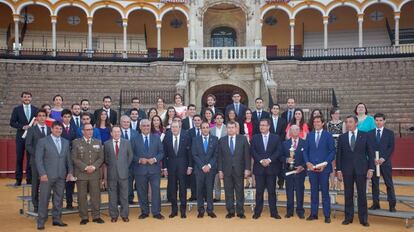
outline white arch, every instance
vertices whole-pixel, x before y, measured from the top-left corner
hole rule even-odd
[[[329,9],[328,8],[326,13],[328,17],[330,13],[337,8],[340,7],[344,6],[352,8],[356,11],[357,15],[362,13],[362,12],[358,6],[351,2],[347,2],[343,1],[345,2],[340,2],[333,4]]]
[[[39,5],[43,6],[47,9],[49,10],[50,15],[53,15],[53,11],[50,7],[50,6],[42,2],[41,2],[30,1],[26,2],[20,5],[19,6],[16,11],[17,14],[20,14],[22,9],[27,6],[30,5]]]
[[[179,7],[170,7],[172,8],[167,8],[169,9],[165,10],[161,13],[159,18],[161,19],[158,19],[162,21],[163,18],[165,14],[171,11],[176,10],[180,11],[181,12],[185,15],[187,21],[189,20],[189,16],[185,10]]]
[[[290,11],[286,7],[278,5],[274,5],[274,6],[267,7],[262,13],[260,17],[260,19],[263,19],[267,12],[271,11],[272,10],[280,10],[284,12],[288,15],[289,19],[292,18],[292,15]]]
[[[125,17],[128,18],[131,13],[135,11],[144,10],[142,11],[147,11],[153,14],[155,18],[155,20],[159,20],[159,18],[157,14],[158,13],[154,11],[154,10],[150,8],[145,6],[141,7],[140,6],[136,6],[128,10],[128,12],[127,12]]]
[[[91,12],[90,16],[93,17],[94,17],[95,12],[100,9],[105,8],[109,8],[113,9],[119,13],[122,19],[125,18],[124,14],[121,9],[118,8],[112,5],[100,5],[96,7],[91,11]]]
[[[376,0],[378,1],[374,1],[370,2],[364,6],[361,10],[361,12],[365,12],[366,9],[371,6],[375,4],[384,4],[389,6],[394,10],[392,11],[396,12],[398,7],[395,5],[390,1],[384,1]]]
[[[80,9],[85,13],[86,17],[90,17],[88,10],[83,6],[81,4],[75,3],[66,3],[59,5],[55,10],[54,15],[56,15],[57,16],[60,10],[66,7],[68,7],[72,6]]]
[[[320,12],[322,16],[326,16],[325,11],[323,9],[316,5],[304,5],[300,7],[293,12],[292,17],[292,18],[296,18],[296,15],[303,10],[310,9],[315,9]]]
[[[414,1],[412,0],[403,0],[398,7],[397,12],[401,12],[402,9],[404,5],[409,4],[407,3]]]
[[[2,3],[9,7],[9,8],[12,12],[12,14],[15,14],[15,10],[13,6],[7,1],[1,1],[0,3]]]

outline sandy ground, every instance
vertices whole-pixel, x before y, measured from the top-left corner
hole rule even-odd
[[[78,225],[80,220],[78,214],[64,215],[63,220],[69,227],[61,228],[53,227],[50,219],[46,225],[46,231],[88,231],[92,232],[105,231],[149,231],[154,232],[159,231],[178,232],[195,231],[199,232],[216,231],[236,232],[283,231],[308,231],[333,232],[352,231],[356,232],[371,231],[379,232],[390,231],[394,232],[403,231],[414,231],[414,227],[406,230],[404,220],[370,216],[369,219],[371,226],[367,228],[361,226],[358,222],[357,215],[355,215],[353,224],[346,226],[340,225],[345,216],[341,212],[337,213],[337,217],[332,219],[332,224],[325,224],[323,221],[323,216],[320,209],[318,221],[307,222],[296,217],[288,219],[276,220],[269,217],[269,211],[265,208],[261,218],[258,220],[251,219],[252,213],[249,207],[245,207],[247,219],[242,220],[238,218],[229,219],[225,219],[225,207],[219,206],[214,209],[218,217],[215,220],[205,216],[203,219],[198,219],[195,208],[187,214],[187,219],[183,219],[179,218],[169,219],[170,207],[166,207],[162,208],[162,212],[166,219],[161,221],[152,218],[148,218],[144,220],[138,220],[139,209],[130,209],[130,223],[125,223],[120,220],[116,223],[111,223],[107,210],[102,212],[102,217],[107,223],[101,224],[90,223],[85,226]],[[34,219],[26,216],[20,215],[21,202],[15,198],[21,194],[21,189],[8,187],[6,185],[15,182],[11,179],[0,179],[0,231],[35,231],[36,224]],[[396,195],[414,195],[414,187],[396,187]],[[398,202],[396,210],[414,210]],[[410,180],[414,181],[414,177],[401,177],[395,179],[402,180]],[[279,214],[283,217],[285,214],[285,208],[279,208]],[[387,202],[383,202],[382,207],[387,209]],[[343,204],[343,199],[338,197],[338,202]],[[309,197],[305,197],[305,201],[309,201]],[[310,213],[307,209],[305,217]],[[106,197],[103,197],[103,201],[106,201]],[[384,191],[384,186],[382,186],[382,191]],[[285,200],[283,196],[280,200]],[[367,205],[371,205],[370,201]]]

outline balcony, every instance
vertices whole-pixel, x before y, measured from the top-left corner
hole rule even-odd
[[[206,63],[210,64],[215,63],[260,63],[266,60],[266,47],[204,47],[200,48],[184,48],[184,61],[188,63]]]

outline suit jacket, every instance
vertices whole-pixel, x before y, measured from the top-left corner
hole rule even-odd
[[[298,143],[297,148],[296,148],[294,157],[295,161],[293,162],[295,162],[294,166],[296,167],[301,166],[305,169],[306,169],[306,164],[304,160],[304,151],[307,149],[306,146],[307,145],[305,140],[298,138]],[[285,162],[286,162],[286,159],[290,157],[290,149],[292,145],[292,139],[290,139],[283,142],[283,154]]]
[[[149,134],[149,150],[147,153],[145,152],[144,139],[142,134],[139,134],[135,140],[133,149],[134,153],[133,163],[134,167],[134,171],[135,175],[156,174],[160,174],[161,170],[160,162],[164,156],[163,146],[159,136],[151,134]],[[149,159],[154,157],[157,161],[154,165],[146,164],[140,164],[139,161],[140,158],[145,158]]]
[[[371,146],[369,142],[368,134],[364,132],[358,130],[355,146],[354,150],[351,149],[349,141],[348,133],[345,133],[339,136],[338,141],[338,145],[336,161],[336,170],[341,171],[345,175],[352,175],[354,171],[357,175],[366,175],[368,169],[375,170],[374,159],[374,153]]]
[[[136,132],[141,133],[139,126],[140,120],[137,120],[137,124],[135,130]],[[130,128],[133,129],[132,126],[132,122],[131,120]]]
[[[215,135],[210,135],[208,141],[208,145],[207,152],[204,151],[204,141],[202,136],[196,137],[198,138],[193,139],[192,144],[192,152],[191,150],[193,161],[194,159],[194,172],[204,173],[202,171],[202,167],[209,164],[211,167],[211,171],[217,172],[217,168],[218,148],[218,139]]]
[[[174,148],[174,136],[171,132],[164,137],[163,143],[164,155],[163,164],[163,168],[167,168],[169,173],[173,174],[176,173],[185,174],[188,168],[188,167],[192,167],[191,146],[191,141],[187,134],[180,134],[178,151],[175,155]]]
[[[142,119],[146,119],[147,117],[147,115],[144,110],[140,109],[138,109],[138,121],[140,121]],[[131,112],[132,109],[130,109],[126,111],[125,114],[126,115],[130,116]]]
[[[111,109],[110,110],[110,122],[112,125],[116,125],[118,120],[117,113],[115,110]],[[96,110],[95,109],[94,116],[95,121],[96,123],[99,115],[99,114],[103,109],[101,108]]]
[[[28,130],[25,141],[26,149],[27,152],[32,155],[30,160],[31,164],[32,162],[35,163],[35,156],[36,146],[40,138],[46,137],[43,133],[42,134],[40,129],[37,125],[28,129]],[[51,131],[50,128],[45,125],[45,130],[47,135],[50,135]]]
[[[222,136],[223,137],[227,135],[227,130],[226,125],[223,124],[222,127],[222,132],[220,138],[218,138],[219,140]],[[210,134],[211,135],[216,136],[217,138],[216,133],[217,127],[213,127],[212,129],[211,127]]]
[[[103,146],[101,145],[101,141],[96,139],[92,138],[90,144],[87,144],[84,138],[78,138],[72,142],[72,158],[74,165],[74,173],[78,180],[93,180],[100,179],[100,168],[104,160]],[[85,167],[93,165],[96,168],[94,172],[89,174],[85,171]]]
[[[269,133],[268,143],[266,149],[264,146],[262,134],[258,134],[253,136],[251,144],[251,153],[254,160],[253,169],[253,173],[256,175],[277,175],[282,169],[282,163],[284,160],[282,143],[280,138],[276,135]],[[272,161],[268,167],[263,167],[259,162],[263,159],[269,159]]]
[[[70,142],[70,146],[72,142],[72,141],[76,139],[77,137],[77,129],[79,128],[77,128],[75,123],[74,122],[72,126],[72,123],[69,128],[69,133],[67,133],[65,127],[63,127],[62,135],[61,136],[66,139]]]
[[[281,115],[281,117],[285,119],[287,123],[288,124],[289,124],[288,115],[288,110],[284,111]],[[294,116],[294,115],[292,115],[292,119]],[[293,112],[291,113],[293,114]]]
[[[28,121],[24,112],[23,104],[21,104],[13,109],[10,120],[10,126],[16,129],[17,129],[16,137],[22,138],[21,137],[25,130],[23,130],[23,126],[28,125],[32,119],[33,118],[34,118],[38,110],[39,109],[32,105],[31,106],[31,113],[30,118]]]
[[[261,119],[270,118],[270,116],[269,112],[262,110],[261,117],[262,118],[258,118],[257,111],[257,110],[252,113],[253,128],[253,135],[256,134],[260,134],[260,128],[259,130],[260,121]]]
[[[118,159],[117,159],[113,143],[113,139],[108,140],[104,144],[104,152],[105,162],[107,165],[108,180],[128,179],[129,173],[129,167],[132,161],[133,157],[133,153],[132,149],[131,144],[128,140],[121,138],[119,144]]]
[[[275,132],[275,127],[274,122],[272,117],[270,117],[270,124],[271,122],[270,132],[274,134],[276,134],[282,139],[280,140],[285,141],[286,137],[286,130],[287,124],[286,119],[282,118],[283,117],[278,117],[276,129],[276,133]]]
[[[305,150],[304,157],[305,165],[308,161],[314,165],[324,162],[328,163],[326,167],[322,173],[332,173],[332,162],[335,158],[335,142],[331,134],[324,129],[321,134],[318,147],[316,147],[315,137],[316,135],[315,130],[309,133],[306,139],[306,147],[309,148]]]
[[[235,142],[235,148],[233,156],[230,151],[229,142],[229,135],[221,138],[218,143],[218,171],[223,171],[224,175],[228,176],[232,175],[233,171],[238,176],[243,176],[245,170],[251,170],[251,161],[249,145],[246,137],[242,135],[236,135]]]
[[[69,141],[61,137],[61,152],[59,153],[54,141],[51,135],[40,138],[36,146],[35,157],[36,166],[39,174],[39,176],[47,175],[48,179],[55,179],[59,178],[61,179],[65,179],[68,173],[73,174],[73,168],[72,163],[70,159],[70,154]]]
[[[73,117],[72,117],[70,121],[71,128],[73,125],[73,127],[78,128],[78,127],[76,124],[76,123]],[[80,126],[79,127],[83,127],[83,122],[82,124],[80,117],[79,119],[79,124]]]
[[[238,115],[236,111],[237,119],[238,117],[239,121],[243,122],[245,117],[245,113],[247,109],[247,106],[243,105],[245,104],[240,103],[239,108],[239,113]],[[225,111],[226,118],[228,116],[228,112],[231,110],[235,110],[234,105],[234,103],[227,105]]]
[[[376,138],[376,129],[369,132],[368,133],[370,144],[372,148],[373,152],[378,151],[379,151],[379,156],[385,160],[383,164],[381,165],[391,165],[391,157],[394,151],[395,143],[395,141],[394,132],[384,127],[383,132],[379,143],[377,143]]]
[[[191,118],[187,117],[182,121],[182,129],[187,130],[191,129],[190,128],[190,119]],[[193,126],[194,128],[194,124],[193,122]]]

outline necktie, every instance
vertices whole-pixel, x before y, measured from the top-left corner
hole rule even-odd
[[[56,144],[59,155],[61,152],[61,146],[60,139],[58,138],[56,138]]]
[[[378,128],[376,136],[376,140],[378,144],[380,143],[381,135],[381,130],[379,129]]]
[[[43,125],[41,128],[41,133],[45,136],[47,136],[45,132],[45,128]]]
[[[189,118],[189,124],[190,124],[189,128],[192,129],[193,127],[193,122],[192,118]]]
[[[230,150],[232,155],[234,155],[234,151],[235,147],[234,149],[234,143],[233,138],[235,137],[230,137]]]
[[[144,145],[146,154],[147,152],[148,154],[149,149],[148,136],[145,136]]]
[[[294,141],[294,148],[297,149],[297,144],[298,146],[296,138]]]
[[[24,105],[24,112],[28,122],[30,122],[30,110],[28,105]]]
[[[175,136],[174,145],[173,149],[174,149],[175,154],[178,155],[178,136]]]
[[[316,148],[318,148],[319,143],[320,139],[320,132],[316,132],[317,136],[316,134],[316,142],[315,140],[316,144]]]
[[[110,109],[104,110],[107,112],[107,116],[110,120]]]
[[[128,131],[129,130],[125,130],[125,134],[124,135],[125,139],[129,140]]]
[[[88,144],[90,144],[90,139],[87,139],[86,142]]]
[[[116,159],[118,160],[119,149],[118,140],[116,140],[115,143],[115,147]]]
[[[265,151],[267,149],[268,141],[267,135],[266,134],[263,138],[264,145]]]
[[[288,122],[290,122],[292,117],[292,113],[289,109],[288,114]]]
[[[277,133],[277,120],[275,117],[273,120],[274,128],[274,132]]]
[[[356,141],[355,134],[356,133],[352,132],[350,144],[352,151],[354,151]]]
[[[203,148],[204,146],[204,152],[207,153],[208,145],[208,137],[204,137]]]
[[[65,129],[67,134],[69,134],[69,126],[65,126],[67,127]]]
[[[197,136],[200,136],[200,130],[201,129],[197,128]]]
[[[236,115],[239,115],[239,104],[237,103],[236,102],[235,107]]]
[[[261,119],[261,111],[259,111],[258,114],[258,119]]]
[[[80,127],[79,120],[79,119],[77,116],[75,119],[76,126],[79,127]]]

